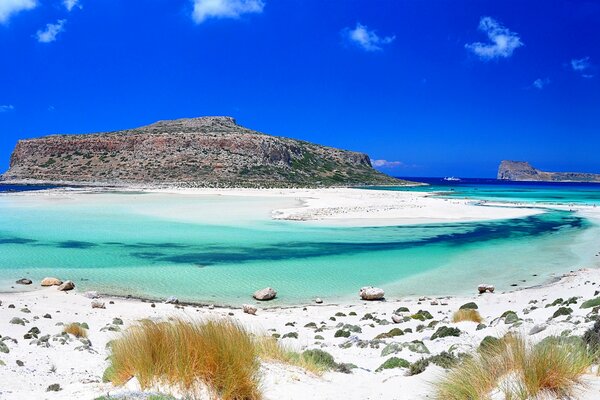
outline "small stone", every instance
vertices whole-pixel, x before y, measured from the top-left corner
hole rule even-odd
[[[493,285],[485,284],[481,284],[478,286],[478,290],[480,294],[482,294],[488,292],[493,293],[495,289],[495,286]]]
[[[179,302],[179,300],[174,296],[170,296],[165,300],[165,304],[178,304]]]
[[[0,353],[9,353],[9,349],[7,345],[3,342],[5,341],[0,341]]]
[[[24,323],[23,319],[16,317],[15,317],[10,320],[11,325],[12,324],[19,325],[25,325],[25,321]]]
[[[257,309],[257,307],[249,304],[245,304],[241,307],[243,308],[243,312],[252,315],[256,315]]]
[[[75,286],[74,282],[68,280],[59,285],[57,289],[60,291],[69,291],[74,289],[75,287]]]
[[[539,324],[534,326],[533,326],[529,332],[529,335],[534,335],[543,331],[548,328],[546,324]]]
[[[41,281],[40,285],[45,287],[50,286],[58,286],[62,284],[63,282],[60,280],[56,278],[52,277],[46,277]]]
[[[91,302],[91,307],[94,309],[105,309],[105,303],[101,301],[96,299]]]
[[[394,314],[391,318],[394,323],[399,323],[403,322],[404,318],[404,317]]]
[[[322,304],[323,302],[324,301],[320,298],[316,298],[315,301],[316,304]]]
[[[59,384],[50,384],[46,390],[46,392],[50,392],[53,391],[57,392],[61,390],[63,390],[62,389]]]
[[[32,284],[32,280],[25,278],[23,278],[16,281],[16,284],[25,285],[30,285]]]
[[[257,291],[253,294],[253,298],[260,301],[266,301],[274,299],[277,295],[277,291],[270,287],[268,287]]]
[[[374,301],[375,300],[381,300],[383,299],[385,294],[384,290],[379,288],[369,286],[367,287],[362,287],[359,291],[359,295],[362,300]]]
[[[19,367],[23,367],[24,366],[24,362],[20,360],[16,360],[16,363]]]
[[[50,314],[46,313],[48,314],[44,314],[43,317],[43,318],[50,319],[52,318]]]

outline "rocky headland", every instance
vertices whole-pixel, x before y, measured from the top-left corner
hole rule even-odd
[[[196,187],[316,187],[367,185],[399,185],[407,183],[374,170],[368,156],[364,153],[342,150],[293,139],[272,136],[242,127],[232,117],[202,117],[196,118],[162,121],[135,129],[103,133],[67,135],[54,135],[19,141],[11,157],[10,168],[0,179],[5,181],[110,185],[122,186],[133,185],[147,185]]]
[[[600,174],[572,172],[548,172],[537,169],[527,162],[519,161],[513,161],[503,160],[500,164],[497,175],[497,179],[515,181],[536,181],[559,182],[600,182]]]

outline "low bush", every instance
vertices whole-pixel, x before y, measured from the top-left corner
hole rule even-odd
[[[483,319],[477,310],[473,309],[466,308],[460,309],[453,314],[452,321],[455,323],[465,321],[469,321],[477,323],[482,323]]]
[[[76,323],[68,323],[70,324],[64,326],[63,331],[64,332],[73,335],[78,338],[83,337],[83,338],[87,337],[87,330],[82,324]]]

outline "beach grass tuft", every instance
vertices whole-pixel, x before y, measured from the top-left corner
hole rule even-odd
[[[78,323],[70,323],[66,325],[65,325],[62,332],[67,333],[73,335],[78,338],[82,338],[80,337],[86,338],[87,336],[87,329],[80,324]]]
[[[477,323],[482,323],[483,319],[480,314],[476,309],[466,308],[462,308],[457,311],[453,314],[452,321],[455,323],[465,321],[469,321]]]
[[[436,383],[436,399],[448,400],[488,399],[491,392],[496,389],[501,391],[507,398],[537,398],[544,394],[549,394],[561,398],[570,396],[574,388],[580,381],[581,376],[588,371],[593,361],[593,357],[579,338],[566,338],[550,337],[535,345],[528,344],[522,337],[508,333],[504,338],[480,348],[477,354],[464,359],[459,365],[451,370],[443,379]]]
[[[227,320],[219,320],[197,323],[178,320],[159,322],[145,320],[127,330],[122,337],[114,341],[110,358],[110,370],[109,380],[116,385],[122,385],[135,376],[144,390],[159,384],[173,387],[195,398],[201,391],[208,391],[212,397],[217,397],[224,400],[261,400],[258,354],[254,339],[250,333],[234,322]]]

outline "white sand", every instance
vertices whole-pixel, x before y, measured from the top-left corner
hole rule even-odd
[[[385,302],[364,302],[357,299],[354,305],[314,305],[306,308],[260,309],[257,316],[250,316],[237,309],[210,309],[206,307],[186,306],[180,309],[173,305],[159,304],[154,308],[148,303],[137,300],[103,298],[107,309],[91,309],[91,300],[76,292],[66,293],[47,288],[32,292],[0,295],[0,335],[17,339],[19,344],[4,340],[11,351],[7,354],[0,353],[0,359],[7,365],[0,367],[0,399],[91,399],[106,393],[119,393],[125,390],[101,382],[102,373],[108,364],[106,342],[119,336],[118,332],[100,331],[116,317],[122,318],[126,327],[143,318],[164,318],[175,316],[193,319],[214,318],[234,318],[256,332],[279,333],[298,332],[298,339],[283,339],[296,349],[321,348],[333,355],[338,362],[352,363],[360,367],[351,374],[333,372],[317,377],[294,368],[276,364],[266,364],[262,367],[265,399],[420,399],[432,394],[431,383],[446,372],[437,366],[430,366],[424,373],[409,377],[404,368],[374,372],[389,357],[380,356],[385,344],[422,340],[433,355],[453,347],[460,352],[473,352],[486,335],[498,337],[509,331],[519,332],[532,341],[538,341],[547,336],[569,332],[573,335],[581,335],[592,325],[584,319],[591,309],[579,309],[581,301],[594,297],[594,293],[600,286],[600,270],[593,269],[567,274],[558,282],[546,286],[517,291],[437,300],[448,305],[430,305],[431,299],[407,299]],[[456,326],[462,331],[461,336],[430,340],[434,327],[416,333],[417,325],[430,323],[413,320],[399,324],[382,325],[361,319],[367,312],[382,320],[390,321],[392,313],[400,306],[408,307],[411,311],[428,310],[441,325]],[[91,351],[75,349],[82,344],[77,340],[64,344],[49,339],[50,347],[42,347],[22,338],[32,326],[38,327],[43,335],[60,333],[62,328],[56,324],[74,322],[88,322]],[[393,327],[412,328],[413,332],[387,340],[377,348],[352,346],[346,349],[339,346],[349,339],[333,337],[339,322],[360,326],[362,331],[350,339],[372,340],[377,334],[389,331]],[[451,315],[462,303],[475,300],[488,327],[477,332],[475,323],[465,322],[454,324],[450,322]],[[571,317],[550,318],[559,306],[543,307],[558,298],[579,297]],[[589,386],[581,388],[578,399],[600,399],[600,381],[596,376],[590,375],[585,378]],[[522,322],[513,326],[496,319],[506,310],[516,311]],[[411,362],[423,356],[405,349],[395,355]],[[304,328],[310,322],[325,323],[323,331],[316,334],[314,328]],[[57,382],[64,389],[57,393],[45,393],[46,387]],[[538,324],[548,324],[546,329],[534,335],[529,335],[531,328]],[[15,316],[29,321],[24,326],[8,323]],[[338,311],[348,315],[353,310],[358,316],[335,317],[337,321],[330,320]],[[314,340],[315,334],[322,335],[325,340]],[[17,366],[16,360],[24,361],[24,367]],[[51,315],[51,319],[41,317],[47,313]],[[24,308],[30,309],[31,313],[22,312]],[[285,326],[293,321],[296,326]],[[530,311],[532,305],[540,307]]]
[[[513,205],[500,205],[480,206],[481,202],[461,199],[447,199],[434,197],[434,193],[403,191],[370,190],[347,188],[337,188],[333,189],[173,189],[149,190],[149,192],[196,196],[207,196],[268,197],[297,200],[299,206],[273,210],[272,218],[286,220],[320,222],[330,225],[363,226],[417,224],[443,222],[451,222],[516,218],[539,214],[541,210]]]

